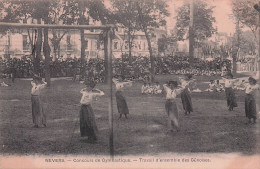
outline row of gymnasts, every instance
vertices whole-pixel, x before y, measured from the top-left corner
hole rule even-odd
[[[190,93],[191,90],[194,85],[194,79],[191,79],[191,75],[186,75],[185,79],[181,79],[181,86],[178,86],[178,85],[177,81],[171,81],[167,84],[163,85],[164,89],[166,92],[166,101],[165,106],[168,117],[168,131],[173,131],[173,128],[176,128],[178,132],[179,130],[179,124],[178,120],[179,118],[178,111],[175,99],[177,95],[181,94],[181,98],[184,110],[185,110],[185,114],[189,113],[193,111]],[[256,95],[256,91],[259,90],[259,86],[257,83],[256,79],[252,77],[248,77],[248,84],[245,89],[245,114],[249,121],[245,124],[255,124],[256,122],[257,115],[256,108],[256,99],[255,101]],[[233,88],[234,83],[238,81],[238,79],[234,79],[232,74],[230,73],[226,75],[223,78],[224,83],[228,109],[232,111],[234,107],[238,107],[237,106],[235,95]]]
[[[166,94],[165,110],[167,114],[168,120],[167,127],[168,125],[168,132],[173,132],[175,128],[179,132],[179,115],[177,106],[176,101],[176,97],[181,94],[182,105],[186,115],[190,114],[193,110],[190,92],[197,80],[192,79],[192,75],[188,74],[184,78],[180,78],[181,85],[178,85],[178,81],[170,81],[163,85],[164,90]],[[87,86],[80,91],[82,95],[80,102],[81,106],[80,113],[80,133],[82,137],[87,137],[86,142],[91,143],[96,143],[97,139],[97,125],[96,125],[94,112],[91,106],[92,101],[99,96],[103,96],[104,92],[96,88],[95,89],[96,84],[93,80],[89,80],[84,82],[85,86]],[[41,105],[40,99],[39,97],[41,89],[42,89],[46,86],[46,82],[43,82],[40,77],[34,77],[32,83],[31,99],[32,101],[32,114],[34,126],[38,128],[41,124],[46,128],[46,116]],[[249,79],[249,84],[246,88],[245,93],[246,93],[245,100],[245,110],[246,116],[249,120],[248,123],[252,124],[256,123],[256,112],[255,91],[259,90],[259,86],[255,83],[257,82],[254,78],[250,77]],[[116,89],[115,95],[119,114],[119,119],[124,115],[126,119],[129,112],[127,104],[126,99],[123,93],[123,88],[132,86],[133,82],[128,80],[125,80],[123,76],[117,79],[114,78],[113,81],[115,83]],[[233,108],[237,106],[234,92],[232,86],[236,79],[233,79],[232,73],[223,78],[225,84],[225,88],[227,103],[229,110],[233,110]]]

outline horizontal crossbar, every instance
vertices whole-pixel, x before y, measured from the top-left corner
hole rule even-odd
[[[98,26],[92,25],[59,25],[43,24],[26,24],[16,23],[0,22],[0,26],[3,27],[7,27],[24,28],[41,28],[58,29],[84,29],[88,30],[93,29],[102,29],[102,30],[106,29],[115,28],[116,26],[111,24]]]

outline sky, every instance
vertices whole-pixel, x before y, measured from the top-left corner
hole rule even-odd
[[[231,0],[206,0],[210,5],[215,6],[213,15],[216,19],[216,26],[218,30],[218,32],[224,32],[229,34],[235,32],[235,25],[233,20],[229,18],[232,13],[231,2]],[[171,15],[167,20],[168,29],[172,29],[174,27],[175,23],[175,22],[173,19],[174,16],[176,16],[176,14],[174,11],[180,6],[181,6],[184,1],[185,0],[166,0],[168,1],[169,9],[168,9]]]
[[[216,19],[216,26],[218,30],[218,32],[224,32],[229,34],[235,32],[235,25],[233,20],[229,18],[232,13],[231,2],[231,0],[204,0],[206,1],[213,6],[215,6],[213,15]],[[166,0],[169,6],[168,11],[170,12],[170,16],[166,19],[167,21],[168,30],[169,29],[173,29],[175,24],[175,20],[172,18],[177,15],[176,14],[175,12],[178,7],[180,7],[185,0]],[[105,4],[107,7],[111,7],[109,0],[104,0]]]

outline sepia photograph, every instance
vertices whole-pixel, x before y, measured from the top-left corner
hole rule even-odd
[[[260,89],[259,85],[260,51],[260,0],[255,0],[0,0],[0,152],[0,169],[7,169],[97,169],[101,168],[122,169],[126,168],[155,169],[260,169]]]

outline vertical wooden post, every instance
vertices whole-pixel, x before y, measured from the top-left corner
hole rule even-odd
[[[109,87],[109,122],[109,143],[110,155],[112,159],[114,156],[114,147],[113,130],[113,98],[112,81],[113,76],[112,63],[112,39],[111,34],[112,36],[112,31],[110,28],[107,32],[107,39],[106,37],[107,43],[107,49],[104,50],[107,50],[108,57],[107,70],[108,71],[107,75],[108,75],[107,79],[107,83]]]
[[[81,45],[81,59],[80,57],[81,63],[81,68],[80,73],[81,71],[81,76],[84,76],[79,78],[85,78],[86,74],[86,62],[85,64],[86,58],[85,53],[86,45],[85,47],[86,43],[85,42],[84,29],[80,29],[80,33]]]
[[[257,65],[256,78],[258,78],[258,85],[260,85],[259,79],[260,77],[260,0],[258,3],[258,8],[256,9],[258,12],[258,57],[256,57]],[[256,107],[258,111],[260,107],[259,103],[260,97],[259,92],[256,92],[256,104],[257,102]]]
[[[33,65],[34,67],[34,74],[40,75],[40,65],[42,44],[42,27],[39,27],[37,31],[37,37],[35,49],[35,56]],[[41,24],[41,19],[37,19],[37,23],[40,24]]]
[[[258,65],[256,66],[258,66],[257,71],[258,71],[257,75],[259,79],[260,77],[260,0],[258,3],[258,11],[257,9],[258,13],[258,56],[257,61]]]
[[[257,68],[256,75],[258,79],[258,85],[260,85],[259,78],[260,80],[260,2],[259,0],[258,7],[258,11],[257,9],[258,13],[258,58],[256,58],[257,62]],[[259,92],[255,92],[257,93],[256,98],[256,104],[257,102],[256,107],[258,111],[260,107],[259,103],[260,97]],[[258,145],[259,147],[259,144]]]
[[[45,58],[45,81],[47,82],[47,86],[50,86],[51,81],[49,80],[51,79],[50,76],[50,54],[51,50],[48,42],[49,37],[48,39],[48,28],[44,28],[44,38],[43,47],[43,51]]]
[[[107,82],[108,84],[108,71],[109,73],[108,68],[108,50],[105,50],[104,53],[105,68],[105,80],[104,78],[106,84]],[[108,43],[107,45],[108,39],[107,40],[108,37],[108,32],[107,30],[104,34],[104,49],[107,49]]]
[[[190,15],[189,30],[189,53],[190,65],[193,66],[194,54],[194,31],[193,27],[194,17],[194,1],[192,0],[190,2]]]

